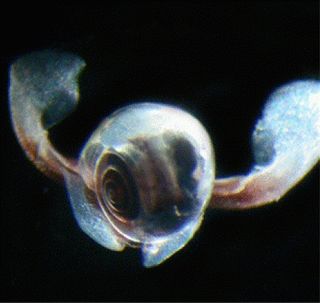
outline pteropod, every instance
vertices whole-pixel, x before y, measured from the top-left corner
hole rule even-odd
[[[60,154],[49,140],[48,131],[72,112],[77,105],[79,94],[77,79],[86,64],[81,58],[73,54],[61,51],[46,50],[25,55],[15,61],[10,68],[9,100],[13,126],[18,139],[28,157],[40,171],[52,178],[65,183],[75,218],[83,231],[98,243],[111,250],[121,251],[127,246],[141,248],[144,266],[149,267],[158,265],[186,245],[201,225],[205,211],[210,208],[241,209],[256,207],[278,200],[316,165],[320,157],[320,80],[298,80],[279,87],[270,96],[260,118],[257,122],[252,138],[255,162],[248,174],[221,179],[215,179],[215,164],[213,144],[202,124],[193,116],[179,108],[161,103],[137,103],[121,108],[102,121],[83,147],[78,159],[71,159]]]

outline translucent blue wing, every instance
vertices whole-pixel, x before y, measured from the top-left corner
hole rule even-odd
[[[320,81],[311,80],[293,82],[278,89],[270,96],[263,111],[262,117],[258,120],[253,133],[253,149],[256,162],[249,175],[216,180],[211,206],[216,207],[237,209],[255,207],[278,200],[289,190],[302,179],[319,160],[320,156]]]

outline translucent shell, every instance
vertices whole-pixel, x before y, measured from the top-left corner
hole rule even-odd
[[[79,164],[83,181],[76,181],[81,185],[83,210],[89,202],[85,192],[91,192],[91,203],[98,206],[102,213],[95,215],[89,212],[79,216],[79,187],[74,185],[74,177],[65,172],[70,195],[78,221],[83,230],[95,238],[96,222],[89,224],[96,215],[98,222],[103,215],[106,235],[102,244],[111,249],[121,250],[124,245],[142,246],[145,266],[152,266],[161,262],[186,244],[200,225],[206,207],[212,194],[214,179],[214,156],[210,138],[198,120],[182,110],[171,106],[153,103],[139,103],[120,109],[104,120],[93,134],[82,151]],[[110,197],[110,188],[113,190]]]

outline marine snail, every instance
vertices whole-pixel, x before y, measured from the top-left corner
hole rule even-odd
[[[260,206],[278,200],[304,176],[320,159],[320,80],[298,80],[280,87],[270,97],[257,124],[252,138],[256,163],[247,175],[215,180],[215,165],[213,145],[207,132],[197,119],[183,110],[173,106],[160,103],[136,103],[120,109],[102,121],[84,146],[78,159],[70,159],[60,154],[51,143],[48,137],[48,130],[75,110],[79,97],[77,78],[85,65],[84,61],[76,55],[60,51],[47,50],[29,54],[17,59],[10,68],[9,100],[13,126],[18,139],[26,154],[36,167],[48,176],[65,182],[75,217],[81,229],[98,243],[111,250],[121,251],[127,246],[142,248],[144,266],[151,267],[161,263],[184,246],[193,236],[201,224],[206,210],[212,208],[242,209]]]

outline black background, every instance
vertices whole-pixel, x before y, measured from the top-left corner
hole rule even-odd
[[[1,150],[2,154],[1,221],[1,300],[145,300],[276,301],[319,300],[319,172],[316,168],[295,188],[278,203],[263,208],[240,212],[207,212],[204,223],[192,241],[183,249],[159,267],[148,269],[142,268],[139,250],[128,249],[121,253],[106,250],[85,235],[77,226],[71,212],[64,188],[41,175],[25,157],[12,132],[7,105],[8,66],[18,55],[45,48],[60,48],[77,53],[87,61],[87,68],[80,81],[81,103],[77,111],[51,133],[52,140],[63,153],[77,155],[89,134],[104,117],[116,109],[135,100],[158,99],[183,107],[200,119],[212,136],[215,146],[218,177],[248,172],[252,161],[249,135],[269,93],[276,87],[293,79],[317,77],[319,62],[318,3],[305,1],[295,2],[169,2],[158,2],[117,2],[58,5],[48,2],[36,5],[22,6],[18,3],[1,10]]]

